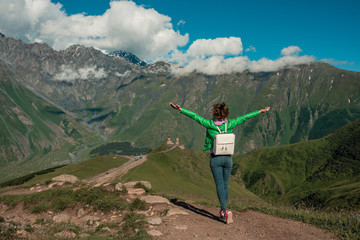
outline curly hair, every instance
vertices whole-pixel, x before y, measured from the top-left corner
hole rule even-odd
[[[223,119],[227,118],[229,114],[229,110],[224,101],[222,103],[218,103],[213,105],[213,117],[217,118],[218,119]]]

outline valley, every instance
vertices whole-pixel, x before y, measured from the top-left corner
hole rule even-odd
[[[99,214],[111,218],[107,208],[100,210],[93,199],[104,200],[119,221],[112,231],[111,224],[103,220],[112,235],[128,231],[121,227],[126,221],[125,216],[133,216],[132,204],[144,204],[135,193],[139,192],[147,196],[160,196],[168,201],[173,200],[171,207],[183,207],[192,218],[194,226],[188,225],[188,216],[167,217],[164,225],[141,225],[139,232],[146,235],[144,230],[156,229],[168,235],[153,239],[165,239],[178,233],[174,228],[181,231],[183,237],[199,237],[193,226],[203,228],[209,235],[202,238],[220,238],[225,236],[215,234],[218,223],[186,208],[190,206],[216,215],[217,197],[208,161],[209,152],[202,152],[205,132],[203,128],[169,107],[170,101],[210,119],[212,105],[225,100],[230,109],[230,119],[267,106],[272,108],[268,113],[251,119],[235,128],[236,140],[233,171],[231,177],[229,202],[238,221],[230,230],[252,240],[265,235],[279,239],[294,234],[301,239],[311,238],[320,239],[355,239],[359,236],[360,176],[359,162],[360,100],[360,73],[342,70],[321,62],[289,66],[274,72],[249,72],[209,75],[194,71],[185,75],[175,74],[172,70],[173,64],[164,62],[145,63],[132,54],[119,51],[109,55],[96,49],[75,45],[59,52],[44,44],[30,44],[0,35],[0,151],[1,215],[9,226],[14,213],[22,212],[30,215],[39,208],[42,215],[32,215],[32,219],[49,219],[48,226],[54,232],[52,216],[63,211],[78,219],[82,218],[69,209],[91,202],[89,214]],[[117,185],[135,181],[151,181],[151,189],[140,185],[130,195],[122,190],[114,190]],[[83,231],[68,223],[66,231],[79,234],[89,230],[92,236],[100,237],[98,226],[82,226]],[[153,212],[161,217],[169,207],[146,205],[145,209],[138,209],[142,216]],[[71,174],[80,180],[74,185],[65,182],[58,186],[52,178],[64,174]],[[184,149],[164,144],[168,137],[178,137]],[[267,214],[312,224],[326,231],[296,222],[275,218]],[[274,223],[274,230],[269,232],[260,222]],[[68,198],[58,202],[52,199],[62,194]],[[32,202],[38,196],[42,205]],[[313,230],[307,232],[300,231],[304,228]],[[241,226],[246,223],[249,229]],[[95,197],[88,200],[87,195]]]

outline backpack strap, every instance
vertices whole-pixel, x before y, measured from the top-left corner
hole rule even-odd
[[[227,120],[225,123],[225,131],[223,132],[227,133]],[[215,125],[217,128],[219,132],[219,133],[223,133],[217,125]]]

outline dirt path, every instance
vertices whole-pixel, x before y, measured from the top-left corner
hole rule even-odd
[[[203,240],[254,240],[263,239],[286,240],[292,239],[297,240],[309,240],[311,239],[322,240],[338,239],[336,236],[326,231],[305,223],[284,219],[261,213],[252,211],[245,211],[241,212],[233,211],[234,219],[234,223],[226,225],[226,224],[217,220],[217,216],[218,208],[201,206],[196,204],[188,204],[181,202],[174,206],[186,211],[189,215],[176,215],[163,218],[163,223],[152,228],[159,231],[164,235],[154,237],[155,240],[186,240],[190,239]]]
[[[233,211],[233,215],[234,223],[227,225],[217,219],[217,215],[219,210],[215,207],[198,205],[191,202],[174,201],[170,204],[153,204],[147,213],[153,213],[147,217],[156,217],[161,219],[161,224],[150,225],[150,230],[154,230],[163,235],[159,236],[153,236],[153,240],[187,240],[191,239],[200,240],[255,240],[262,239],[285,240],[293,239],[296,240],[322,240],[340,239],[329,232],[301,222],[287,219],[283,219],[262,213],[251,211]],[[113,169],[85,181],[100,185],[111,182],[127,173],[131,169],[147,161],[147,155],[136,161],[132,158],[126,163],[120,167]],[[22,219],[35,219],[39,216],[27,213],[19,208],[8,211],[0,208],[0,215],[12,217],[16,216]],[[46,190],[47,186],[38,185],[30,189],[17,189],[1,194],[28,194]],[[162,212],[177,208],[188,215],[181,214],[169,215],[163,216]],[[110,219],[110,215],[104,219]]]
[[[130,160],[128,162],[117,168],[111,169],[104,173],[102,173],[92,178],[83,180],[84,181],[88,183],[95,183],[95,185],[101,185],[105,183],[109,183],[118,178],[119,178],[124,175],[131,169],[142,164],[143,163],[148,159],[146,155],[141,158],[142,159],[136,160],[134,158],[130,158],[128,156],[124,156],[124,157],[128,157]]]

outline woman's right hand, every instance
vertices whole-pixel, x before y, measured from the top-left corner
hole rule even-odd
[[[265,108],[258,111],[261,113],[265,113],[269,111],[270,109],[270,107],[265,107]]]
[[[178,110],[181,111],[181,107],[180,106],[176,104],[176,105],[171,102],[170,101],[170,106],[173,108]]]

